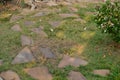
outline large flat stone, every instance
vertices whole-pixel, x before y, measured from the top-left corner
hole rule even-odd
[[[10,70],[3,72],[0,74],[0,77],[4,80],[20,80],[20,78],[17,73]]]
[[[60,62],[58,66],[60,68],[62,68],[69,65],[76,67],[79,67],[80,65],[84,66],[88,64],[88,62],[82,59],[78,58],[72,57],[65,55],[61,61]]]
[[[24,49],[19,52],[17,56],[16,56],[12,62],[12,64],[17,64],[30,62],[35,60],[32,54],[32,53],[28,47],[25,47]]]
[[[24,46],[29,45],[29,46],[33,44],[33,41],[30,37],[23,35],[21,37],[21,42],[22,46]]]
[[[62,13],[64,14],[60,14],[59,13],[60,17],[64,18],[75,17],[75,18],[80,17],[76,14],[70,13]]]
[[[41,36],[42,37],[48,37],[48,36],[43,30],[40,26],[39,28],[34,28],[30,31],[32,31],[37,34]]]
[[[45,47],[40,47],[40,51],[44,57],[49,59],[54,58],[55,58],[55,55],[54,54],[49,48]]]
[[[10,28],[14,31],[16,31],[21,32],[22,30],[20,26],[21,25],[16,24],[12,27]]]
[[[52,76],[49,72],[47,68],[48,67],[34,67],[36,68],[32,68],[24,69],[25,72],[29,75],[37,80],[52,80]]]
[[[71,71],[68,75],[68,80],[88,80],[79,72]]]
[[[106,76],[110,74],[110,70],[106,69],[98,69],[100,70],[95,70],[94,69],[93,74],[105,77]]]
[[[61,23],[60,21],[50,21],[49,23],[53,28],[57,28]]]
[[[34,25],[36,23],[33,21],[25,21],[24,24],[27,28],[28,27]]]
[[[13,15],[10,20],[10,22],[15,22],[23,18],[23,16],[19,15]]]

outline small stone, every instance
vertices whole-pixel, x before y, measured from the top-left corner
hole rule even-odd
[[[49,22],[49,23],[53,28],[57,28],[60,24],[62,22],[58,21],[52,21],[54,22]]]
[[[79,72],[71,71],[68,75],[68,80],[86,80],[86,78]]]
[[[31,45],[33,44],[33,40],[31,38],[24,35],[23,36],[22,34],[21,39],[22,46]]]
[[[20,79],[17,73],[10,70],[3,72],[0,74],[0,77],[4,78],[0,80],[20,80]]]
[[[3,63],[3,60],[0,60],[0,67]]]
[[[52,76],[49,72],[47,67],[34,67],[36,68],[32,68],[24,69],[25,72],[32,77],[38,80],[52,80]]]
[[[17,64],[30,62],[35,60],[32,54],[32,53],[28,47],[26,47],[21,51],[19,52],[17,56],[16,56],[12,62],[12,64]]]
[[[48,35],[42,30],[44,29],[40,27],[38,28],[34,28],[30,31],[32,31],[37,34],[38,34],[42,37],[48,37]]]
[[[58,14],[63,18],[76,17],[74,18],[80,17],[78,15],[71,13],[70,14],[66,13],[64,14]]]
[[[28,27],[34,25],[34,22],[32,21],[26,21],[25,20],[24,25]]]
[[[110,74],[110,70],[106,69],[101,69],[99,70],[95,70],[92,72],[96,75],[99,75],[104,77]]]
[[[22,30],[18,24],[16,24],[11,28],[14,32],[15,31],[21,32]]]
[[[48,59],[55,58],[55,56],[52,51],[48,48],[44,47],[40,47],[40,51],[45,58],[50,58]]]
[[[65,55],[61,61],[60,62],[58,66],[60,68],[62,68],[69,65],[76,67],[79,67],[80,65],[84,66],[88,64],[88,62],[82,59],[78,58],[76,58]]]
[[[10,20],[10,22],[14,22],[19,20],[24,17],[20,15],[13,15]]]

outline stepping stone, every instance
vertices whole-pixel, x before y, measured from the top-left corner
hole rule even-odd
[[[0,74],[0,76],[2,79],[3,80],[20,80],[20,78],[17,73],[10,70],[3,72]]]
[[[28,27],[34,25],[36,23],[33,21],[26,21],[25,20],[24,25]]]
[[[100,70],[95,70],[94,69],[93,74],[105,77],[106,76],[110,74],[110,70],[106,69],[98,69]]]
[[[23,35],[21,37],[21,42],[22,46],[24,46],[28,45],[28,46],[33,44],[33,41],[30,37]]]
[[[43,30],[40,26],[39,28],[33,28],[31,31],[35,33],[40,35],[42,37],[48,37],[48,36]]]
[[[68,80],[88,80],[79,72],[71,71],[68,75],[67,79],[68,77]]]
[[[61,23],[60,21],[51,21],[53,22],[49,22],[49,23],[53,28],[57,28]]]
[[[0,60],[0,67],[3,63],[3,60]]]
[[[12,64],[17,64],[30,62],[35,60],[32,54],[32,53],[28,47],[24,47],[26,48],[22,49],[14,59],[12,62]]]
[[[23,18],[23,16],[19,15],[13,15],[10,20],[10,22],[15,22]]]
[[[55,58],[55,55],[53,53],[49,48],[45,47],[40,47],[40,51],[44,57],[50,59]]]
[[[34,67],[36,68],[32,68],[24,69],[25,72],[29,75],[37,80],[52,80],[52,76],[49,72],[47,67]]]
[[[15,31],[21,32],[22,30],[18,24],[16,24],[11,28],[14,32]]]
[[[70,65],[75,67],[79,67],[80,65],[84,66],[88,64],[88,62],[82,59],[78,58],[76,58],[65,55],[61,61],[60,62],[58,66],[60,68],[66,67],[66,66]]]
[[[86,21],[82,19],[78,18],[79,19],[74,19],[74,21],[77,21],[82,23],[86,23]]]
[[[39,17],[48,15],[50,12],[38,12],[40,13],[36,13],[33,17]]]
[[[60,17],[64,18],[75,17],[75,18],[80,17],[76,14],[70,13],[71,14],[65,13],[66,14],[62,13],[64,14],[60,14],[59,13]]]
[[[68,75],[67,79],[68,77],[68,80],[86,80],[86,78],[79,72],[71,71]]]

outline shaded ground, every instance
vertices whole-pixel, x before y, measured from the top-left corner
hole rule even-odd
[[[21,15],[19,12],[15,13],[8,18],[8,16],[5,20],[4,18],[0,18],[1,19],[0,26],[0,61],[1,59],[0,64],[0,72],[3,72],[9,70],[15,71],[19,76],[21,80],[33,80],[37,79],[39,80],[39,77],[36,78],[36,75],[31,75],[31,71],[36,73],[36,70],[41,71],[42,69],[44,74],[49,75],[50,79],[52,74],[53,80],[70,80],[71,76],[82,75],[82,80],[119,80],[120,78],[120,68],[119,70],[120,64],[120,56],[120,52],[119,48],[114,47],[112,43],[114,43],[113,42],[110,37],[106,34],[102,34],[99,30],[96,29],[96,25],[94,23],[92,19],[95,12],[94,8],[96,4],[92,3],[75,3],[72,5],[67,5],[52,7],[46,8],[42,10],[37,10],[33,12],[29,11],[28,9],[22,10]],[[12,62],[15,58],[25,47],[29,47],[30,51],[27,49],[28,54],[32,52],[33,57],[34,56],[35,60],[32,60],[31,57],[27,60],[31,60],[29,61],[25,60],[28,63],[24,63],[24,61],[24,59],[22,64],[11,64]],[[110,74],[104,77],[104,76],[95,75],[92,70],[98,70],[100,69],[106,69],[110,71]],[[65,63],[69,64],[63,68],[60,68],[59,63],[62,62],[60,63],[67,61],[68,60],[73,60]],[[74,61],[79,62],[80,62],[79,59],[85,60],[88,64],[86,65],[79,65],[82,63],[74,63]],[[21,38],[22,34],[28,37],[21,40]],[[72,56],[70,57],[64,58],[64,55]],[[7,12],[6,15],[10,14],[13,12]],[[16,25],[17,23],[17,27],[11,28]],[[29,58],[27,56],[26,55],[25,59]],[[62,60],[63,58],[67,60],[63,61]],[[80,78],[75,80],[79,80],[81,77],[78,77]],[[43,74],[38,73],[42,76]],[[10,18],[10,21],[6,21],[9,20]],[[28,69],[33,68],[30,70]],[[32,38],[33,42],[31,40]],[[45,66],[47,67],[42,67]],[[47,78],[42,78],[45,79]]]

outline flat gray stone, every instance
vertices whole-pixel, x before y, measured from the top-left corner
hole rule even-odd
[[[58,66],[60,68],[62,68],[69,65],[76,67],[79,67],[80,65],[84,66],[88,64],[88,62],[82,59],[78,58],[76,58],[65,55],[61,61],[60,62]]]
[[[22,30],[20,26],[21,25],[16,24],[11,28],[14,32],[15,31],[21,32]]]
[[[23,35],[21,37],[21,42],[22,46],[24,46],[28,45],[29,46],[33,44],[33,41],[30,37]]]
[[[19,52],[17,56],[16,56],[12,62],[12,64],[17,64],[30,62],[35,60],[32,54],[32,53],[28,47],[25,47],[24,49]]]
[[[3,60],[0,60],[0,67],[3,63]]]
[[[50,12],[40,12],[36,13],[33,17],[39,17],[48,15]]]
[[[13,15],[10,20],[10,22],[15,22],[23,18],[23,16],[19,15]]]
[[[53,28],[57,28],[61,23],[60,21],[50,21],[49,23]]]
[[[49,72],[47,67],[34,67],[36,68],[32,68],[24,69],[25,72],[29,75],[37,80],[52,80],[52,76]]]
[[[39,28],[33,28],[31,31],[35,33],[40,35],[42,37],[48,37],[48,36],[43,30],[40,26]]]
[[[33,21],[25,21],[24,24],[27,28],[28,27],[34,25],[36,23]]]
[[[52,59],[50,58],[55,58],[55,56],[51,50],[49,48],[45,47],[40,47],[40,51],[45,58]]]
[[[20,80],[20,78],[17,73],[10,70],[3,72],[0,74],[1,79],[4,80]]]
[[[80,17],[76,14],[70,13],[62,13],[64,14],[60,14],[59,13],[60,17],[64,18],[75,17],[75,18]]]
[[[71,71],[68,75],[68,80],[88,80],[79,72]]]
[[[98,69],[100,70],[95,70],[94,69],[93,74],[105,77],[106,76],[110,74],[110,70],[106,69]]]

